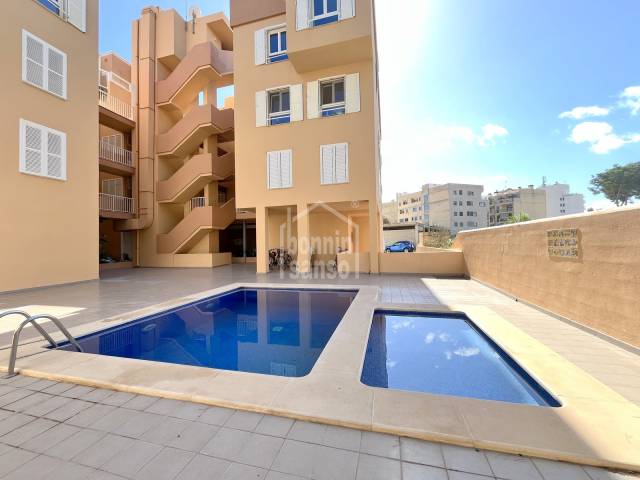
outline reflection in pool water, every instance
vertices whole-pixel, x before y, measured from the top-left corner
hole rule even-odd
[[[210,298],[78,339],[85,352],[105,355],[266,374],[297,377],[308,374],[355,296],[354,291],[262,289],[240,289],[229,293]],[[63,349],[74,350],[66,345]]]

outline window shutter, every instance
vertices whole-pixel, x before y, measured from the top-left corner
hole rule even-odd
[[[49,177],[66,181],[66,134],[22,119],[20,121],[20,160],[19,171],[25,173]]]
[[[290,85],[290,109],[291,113],[290,120],[292,122],[301,121],[304,119],[303,104],[303,87],[302,84]]]
[[[296,30],[298,31],[303,30],[309,28],[309,17],[310,11],[309,0],[296,0]]]
[[[67,0],[67,9],[66,13],[68,22],[77,27],[81,32],[86,32],[86,0]]]
[[[340,0],[340,19],[343,20],[355,17],[355,0]]]
[[[66,90],[67,76],[66,72],[67,68],[65,54],[49,46],[47,49],[47,90],[53,94],[66,99]]]
[[[280,152],[280,160],[281,182],[281,188],[290,188],[292,185],[292,150],[286,150]]]
[[[255,65],[261,65],[266,63],[266,29],[260,29],[255,32],[255,39],[254,43],[255,51]]]
[[[66,179],[66,136],[65,134],[48,129],[47,134],[47,170],[46,175],[53,178],[62,179]]]
[[[279,156],[279,152],[267,152],[267,189],[274,189],[281,188],[281,177]]]
[[[319,118],[320,114],[319,99],[319,81],[307,82],[307,118],[312,119]]]
[[[335,155],[334,153],[335,165],[334,169],[335,171],[335,183],[349,183],[348,166],[348,143],[335,144]]]
[[[323,185],[330,184],[334,183],[335,170],[334,169],[335,165],[334,158],[335,150],[333,145],[321,145],[321,184]]]
[[[40,127],[31,123],[21,119],[20,124],[20,172],[35,174],[39,175],[42,174],[43,156],[43,142],[44,132]]]
[[[45,76],[44,69],[46,50],[45,44],[40,40],[24,30],[22,31],[23,65],[22,80],[40,88],[45,88]]]
[[[267,91],[259,91],[255,93],[256,111],[256,127],[263,127],[267,125]]]
[[[360,102],[360,98],[359,73],[354,74],[346,75],[345,80],[345,90],[346,94],[345,101],[346,105],[345,107],[346,113],[355,113],[360,112],[361,108]]]

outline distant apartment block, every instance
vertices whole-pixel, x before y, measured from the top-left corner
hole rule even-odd
[[[585,202],[583,194],[574,193],[570,193],[570,186],[567,184],[556,183],[551,185],[544,185],[539,187],[546,192],[546,217],[554,217],[580,213],[585,212]]]
[[[394,224],[398,223],[398,204],[396,200],[393,201],[382,203],[382,213],[383,223],[388,224]]]
[[[515,189],[511,188],[489,194],[488,198],[489,202],[489,226],[494,226],[507,224],[511,216],[518,216],[525,213],[532,220],[546,217],[546,210],[547,195],[545,191],[530,185],[526,188],[519,188]]]
[[[422,192],[405,193],[398,193],[396,196],[396,203],[398,208],[397,223],[414,223],[423,221],[424,211],[424,200]]]
[[[443,185],[425,185],[422,190],[428,206],[428,218],[426,224],[432,226],[448,229],[453,236],[460,231],[486,227],[488,210],[487,201],[482,195],[484,189],[482,185],[448,183]]]

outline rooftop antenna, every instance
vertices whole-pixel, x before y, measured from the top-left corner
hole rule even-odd
[[[192,23],[192,33],[195,34],[195,24],[196,18],[201,16],[201,12],[200,8],[196,5],[193,5],[189,7],[188,12],[188,17],[191,19]]]
[[[543,176],[542,181],[542,186],[545,187],[547,183],[547,177],[545,176]]]

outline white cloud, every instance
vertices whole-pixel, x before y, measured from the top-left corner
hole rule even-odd
[[[453,353],[458,356],[465,357],[475,356],[479,354],[481,350],[477,347],[461,347],[457,349],[453,352]]]
[[[565,111],[559,115],[559,119],[568,118],[578,120],[589,117],[596,117],[607,116],[610,112],[611,109],[597,106],[587,106],[585,107],[576,107],[569,111]]]
[[[619,135],[613,132],[613,128],[608,122],[582,122],[574,127],[569,138],[570,141],[577,144],[586,143],[590,144],[590,149],[593,153],[600,154],[606,154],[612,151],[620,148],[626,144],[640,142],[640,134]]]
[[[586,210],[592,209],[595,211],[607,210],[615,208],[618,208],[614,203],[607,199],[596,199],[586,204]]]
[[[493,124],[487,124],[482,127],[482,134],[476,138],[479,145],[483,146],[492,145],[496,145],[496,139],[502,137],[506,137],[509,133],[507,129],[499,125]]]
[[[631,86],[626,88],[620,95],[621,100],[620,105],[621,107],[629,109],[633,116],[640,114],[640,85],[638,86]]]

